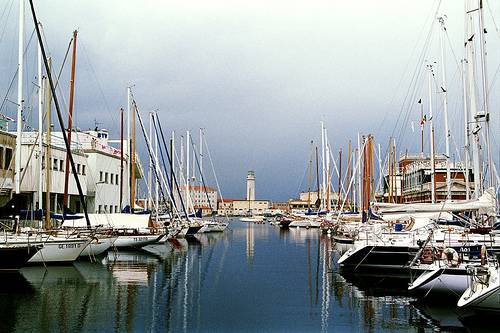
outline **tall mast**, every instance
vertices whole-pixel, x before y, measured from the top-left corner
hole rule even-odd
[[[470,158],[469,153],[469,133],[468,116],[467,97],[466,78],[466,74],[467,68],[466,70],[467,63],[466,59],[462,59],[462,76],[463,98],[464,124],[464,164],[465,169],[464,176],[465,180],[466,200],[470,200],[470,194],[469,173],[469,162]]]
[[[444,39],[446,32],[445,22],[443,17],[439,17],[438,20],[441,25],[440,43],[441,55],[442,82],[442,87],[441,87],[443,99],[443,111],[445,130],[445,146],[446,168],[446,199],[449,200],[451,199],[451,186],[452,178],[451,180],[450,161],[450,144],[449,142],[450,134],[448,122],[448,110],[447,91],[446,72],[446,68],[444,48]]]
[[[324,123],[325,122],[321,121],[321,131],[322,149],[321,147],[322,153],[322,203],[321,207],[326,208],[326,182],[325,161],[325,134]]]
[[[131,101],[132,95],[131,86],[127,87],[127,121],[126,144],[126,152],[128,157],[127,160],[127,167],[129,176],[128,179],[128,183],[127,200],[129,205],[131,204],[130,202],[131,198],[130,194],[130,190],[132,186],[131,183],[131,169],[132,171],[131,164]]]
[[[432,64],[427,65],[428,71],[428,82],[429,104],[429,111],[430,135],[430,142],[431,144],[430,148],[431,176],[431,203],[435,203],[436,199],[436,195],[435,190],[436,192],[435,173],[435,151],[434,134],[433,119],[432,96],[432,81],[433,77]]]
[[[420,118],[421,136],[421,155],[424,156],[424,126],[425,124],[424,119],[423,108],[423,104],[421,99],[419,99],[418,103],[420,106]]]
[[[330,189],[330,149],[328,141],[327,130],[325,127],[324,132],[325,145],[326,163],[326,169],[327,175],[326,179],[327,183],[326,190],[327,190],[326,197],[327,201],[326,202],[326,210],[330,212],[330,205],[331,201],[330,194],[331,190]]]
[[[313,151],[313,142],[311,139],[310,146],[310,153],[309,168],[308,187],[308,209],[310,209],[311,203],[311,192],[312,174],[312,161],[313,155],[312,157]]]
[[[43,152],[43,110],[44,86],[44,81],[42,77],[42,54],[40,45],[38,42],[37,55],[37,66],[38,92],[38,137],[39,135],[38,150],[39,154],[38,161],[38,176],[39,174],[38,183],[38,209],[41,210],[43,209],[42,196],[43,198],[43,164],[42,160]],[[40,22],[39,24],[40,28],[41,26]]]
[[[23,110],[23,85],[24,53],[24,0],[19,0],[19,30],[18,53],[18,71],[17,75],[18,79],[17,118],[17,127],[16,146],[15,169],[14,179],[15,183],[15,193],[18,194],[20,193],[20,183],[21,161],[22,130],[23,120],[22,112]]]
[[[148,181],[148,208],[151,209],[152,207],[153,202],[152,197],[153,196],[152,189],[152,181],[153,163],[152,154],[148,154],[149,156],[149,160]],[[149,114],[149,140],[152,144],[153,128],[153,114],[151,111]],[[151,149],[153,148],[152,146]]]
[[[135,156],[136,124],[136,115],[137,109],[134,101],[132,108],[132,129],[131,127],[132,132],[130,156],[130,203],[131,213],[135,212],[134,211],[135,203]]]
[[[474,43],[473,14],[470,10],[468,0],[466,3],[466,15],[467,19],[466,34],[467,61],[468,75],[467,75],[469,86],[470,114],[470,118],[474,123],[474,127],[472,130],[473,137],[472,138],[473,171],[474,179],[474,198],[478,200],[483,188],[483,175],[480,163],[480,138],[479,133],[481,128],[479,124],[476,95],[475,74],[475,60]]]
[[[203,167],[203,130],[201,127],[199,130],[199,145],[200,143],[199,150],[199,155],[200,157],[199,162],[200,182],[200,186],[202,181]]]
[[[359,167],[356,169],[358,169],[357,178],[357,183],[358,187],[357,192],[358,200],[357,198],[358,204],[358,211],[361,212],[362,210],[362,193],[361,172],[361,152],[361,139],[359,131],[358,133],[358,142],[357,155],[357,159]]]
[[[158,134],[155,130],[154,137],[154,155],[156,172],[154,173],[159,174],[160,172],[159,166],[158,151]],[[155,209],[156,217],[157,218],[158,218],[159,212],[159,185],[160,187],[159,180],[155,181],[155,203],[156,211]],[[173,185],[171,185],[171,192],[172,200],[174,200],[173,187]],[[154,121],[158,118],[157,117],[156,113],[154,113],[154,117],[156,118],[152,120]],[[171,175],[171,184],[173,183],[173,175]],[[173,155],[173,151],[172,154],[171,160],[172,162],[174,157]]]
[[[338,187],[338,207],[339,211],[341,209],[342,197],[342,148],[340,148],[339,153],[339,168]]]
[[[317,203],[319,200],[319,204],[321,202],[320,189],[319,172],[318,154],[318,147],[317,144],[315,148],[316,154],[316,172],[317,190]]]
[[[123,108],[120,108],[120,167],[119,198],[119,205],[120,212],[123,208],[123,187],[124,161],[124,143],[123,145],[124,139],[124,112]]]
[[[69,107],[67,135],[69,144],[71,145],[72,122],[72,118],[74,95],[75,75],[76,57],[77,35],[76,29],[73,33],[73,43],[72,58],[71,75],[70,86]],[[64,196],[63,199],[63,215],[69,207],[68,201],[69,171],[69,156],[70,152],[68,150],[66,153],[65,168]]]
[[[171,178],[170,186],[170,190],[172,194],[172,198],[173,197],[174,189],[174,181],[173,183],[175,164],[175,133],[176,132],[172,131],[171,136],[170,157],[171,155],[170,164],[170,180]],[[155,156],[158,156],[157,152],[158,138],[156,134],[155,139]]]
[[[188,130],[186,133],[186,193],[187,213],[189,216],[190,202],[190,187],[189,189],[190,183],[190,164],[189,160],[190,150],[190,133]]]
[[[350,202],[351,182],[351,142],[349,139],[348,144],[348,149],[347,168],[347,175],[346,179],[348,182],[348,186],[347,184],[348,190],[346,194],[346,206],[350,211]]]
[[[479,0],[479,33],[480,41],[481,59],[482,84],[483,102],[483,109],[485,121],[486,133],[486,141],[488,164],[489,182],[489,186],[496,188],[496,179],[494,174],[494,170],[492,157],[490,125],[489,104],[488,82],[487,77],[487,64],[486,53],[484,19],[483,4],[483,0]]]
[[[43,84],[44,82],[45,102],[46,124],[46,139],[45,168],[45,180],[46,184],[45,189],[45,218],[44,229],[47,230],[51,229],[50,210],[50,204],[51,182],[51,104],[52,92],[49,86],[48,80],[44,77]],[[48,60],[48,67],[51,68],[51,57]]]

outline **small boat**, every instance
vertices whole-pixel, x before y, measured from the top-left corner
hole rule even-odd
[[[459,308],[471,307],[475,310],[490,311],[500,311],[500,269],[497,263],[475,267],[470,270],[470,286],[461,296],[457,304]]]
[[[156,234],[148,232],[140,232],[136,229],[121,229],[117,231],[118,238],[115,240],[114,245],[115,248],[140,248],[146,245],[155,243],[159,241],[165,234]]]
[[[263,223],[264,221],[264,217],[262,216],[249,216],[247,217],[241,217],[239,220],[242,222],[259,223]]]

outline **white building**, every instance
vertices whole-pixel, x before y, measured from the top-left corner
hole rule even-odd
[[[202,209],[203,214],[211,214],[212,212],[217,210],[218,191],[214,188],[210,187],[198,186],[191,185],[189,188],[189,194],[190,198],[189,205],[190,209],[196,211]],[[184,203],[187,209],[188,202],[186,199],[186,186],[181,186],[180,190]],[[174,195],[176,202],[177,209],[180,211],[182,206],[178,195]]]
[[[73,155],[86,203],[88,212],[95,213],[109,213],[120,212],[124,205],[130,205],[130,194],[128,154],[125,145],[123,168],[123,183],[120,187],[120,149],[111,146],[110,143],[119,143],[119,141],[109,141],[107,130],[72,131],[71,146]],[[34,204],[38,201],[39,176],[38,165],[39,158],[37,132],[23,133],[21,160],[22,169],[27,168],[21,184],[21,192],[31,194]],[[53,132],[51,136],[51,181],[50,188],[52,205],[50,209],[61,212],[64,190],[64,179],[66,159],[66,150],[61,132]],[[68,190],[69,198],[70,211],[81,212],[81,206],[75,181],[70,168],[69,186]],[[136,155],[135,176],[137,180],[143,178],[143,173],[137,153]],[[42,187],[44,193],[46,189],[45,180],[45,145],[42,154],[43,170]],[[120,188],[122,194],[122,207],[120,207]]]

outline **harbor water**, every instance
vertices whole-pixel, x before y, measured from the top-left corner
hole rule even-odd
[[[1,273],[0,332],[283,332],[401,332],[464,331],[497,331],[497,325],[474,317],[463,317],[454,306],[418,301],[396,285],[385,286],[363,277],[347,277],[340,274],[336,261],[342,248],[335,245],[327,235],[321,235],[317,229],[295,229],[285,230],[266,224],[244,223],[234,219],[226,232],[217,234],[202,234],[191,240],[176,240],[144,250],[112,252],[93,261],[77,261],[72,266],[28,267],[16,272]]]

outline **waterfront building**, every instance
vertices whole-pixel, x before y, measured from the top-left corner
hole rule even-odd
[[[268,211],[271,206],[271,202],[268,200],[233,200],[232,204],[233,206],[233,214],[231,215],[238,216],[242,216],[251,214],[254,215],[262,215]]]
[[[289,210],[293,212],[303,212],[310,208],[313,210],[317,209],[315,204],[318,199],[318,195],[317,191],[312,192],[301,192],[298,198],[292,198],[288,200]],[[330,192],[329,197],[330,202],[330,206],[333,210],[337,206],[338,202],[338,194],[335,192]]]
[[[218,196],[218,192],[215,188],[207,186],[201,186],[189,185],[189,194],[190,198],[189,207],[193,208],[195,212],[201,209],[203,215],[210,215],[214,211],[218,210],[217,202]],[[176,201],[176,205],[179,209],[181,205],[178,194],[174,190],[174,196]],[[180,191],[184,201],[186,197],[186,186],[181,186]],[[183,202],[186,204],[186,201]]]
[[[229,199],[218,199],[217,206],[217,214],[221,216],[232,216],[233,214],[233,201],[235,200]]]
[[[391,175],[385,175],[382,188],[382,192],[377,195],[377,200],[384,202],[409,203],[416,202],[431,202],[432,196],[432,189],[431,176],[432,170],[430,157],[421,154],[417,155],[412,155],[405,154],[400,157],[398,167],[395,173]],[[451,200],[462,200],[466,199],[466,183],[464,166],[462,162],[452,162],[450,168],[451,181],[450,192],[450,196]],[[435,196],[437,202],[446,200],[447,196],[447,184],[446,157],[443,155],[435,155]],[[474,188],[474,178],[472,170],[469,170],[469,188]]]
[[[14,184],[14,162],[15,156],[14,152],[16,143],[16,136],[10,133],[0,130],[0,198],[0,206],[3,206],[10,199]]]
[[[87,131],[73,130],[71,147],[79,178],[85,198],[88,212],[93,213],[114,213],[119,212],[124,208],[120,206],[120,149],[112,146],[113,142],[119,146],[119,140],[109,140],[108,130],[102,129],[96,129]],[[52,132],[49,140],[44,136],[43,152],[40,157],[38,145],[38,132],[24,132],[22,138],[21,164],[25,175],[22,180],[21,187],[22,195],[26,197],[26,207],[37,207],[39,182],[39,158],[42,158],[42,192],[46,192],[45,168],[46,142],[50,141],[51,171],[50,191],[51,195],[51,210],[61,213],[64,190],[64,177],[66,165],[66,150],[61,132]],[[130,200],[129,190],[130,186],[127,148],[124,141],[124,160],[122,194],[122,206],[128,205]],[[70,169],[68,192],[69,196],[69,210],[76,212],[82,211],[75,181]],[[142,179],[144,174],[139,157],[137,154],[134,170],[136,181]]]

